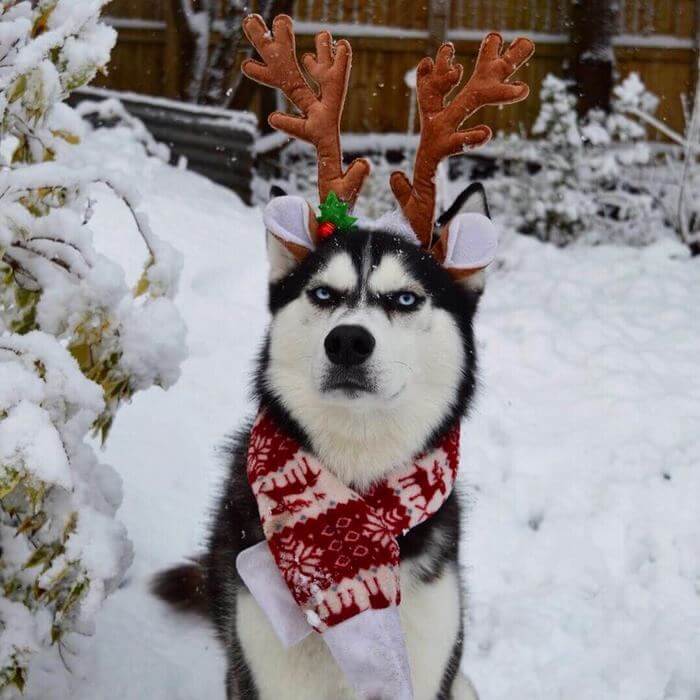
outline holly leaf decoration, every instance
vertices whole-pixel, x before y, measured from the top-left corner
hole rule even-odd
[[[338,196],[332,190],[327,196],[324,202],[320,204],[320,216],[317,218],[319,223],[329,222],[333,224],[338,231],[346,231],[352,228],[358,219],[348,214],[349,205],[338,198]]]

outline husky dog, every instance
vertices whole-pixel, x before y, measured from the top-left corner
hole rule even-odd
[[[389,231],[361,229],[331,237],[298,266],[275,236],[267,236],[270,265],[269,305],[272,317],[254,378],[257,400],[307,449],[315,454],[340,478],[359,490],[424,449],[429,449],[444,431],[467,413],[475,388],[476,357],[472,325],[484,278],[456,282],[431,255]],[[264,540],[257,507],[246,476],[248,425],[229,443],[230,471],[221,495],[209,539],[209,550],[198,562],[160,574],[154,590],[179,608],[204,610],[211,617],[227,650],[229,663],[227,682],[229,699],[334,699],[354,697],[319,636],[313,635],[286,651],[239,577],[234,564],[239,551]],[[464,634],[465,598],[458,557],[462,511],[459,493],[454,491],[435,516],[400,538],[402,599],[400,611],[412,668],[415,697],[420,700],[448,699],[463,700],[475,697],[467,680],[458,674]],[[482,186],[475,183],[439,221],[445,225],[459,210],[459,205],[488,214]]]
[[[443,43],[434,61],[424,58],[417,68],[421,134],[411,181],[401,172],[393,173],[390,184],[403,213],[355,226],[347,215],[370,168],[361,158],[344,168],[338,132],[352,60],[348,42],[334,42],[327,31],[316,35],[316,53],[304,56],[304,66],[319,88],[310,83],[297,62],[291,18],[278,15],[270,31],[259,15],[246,17],[242,28],[264,61],[247,60],[241,69],[253,79],[279,88],[297,108],[300,115],[272,114],[269,124],[313,145],[317,151],[321,217],[300,197],[274,197],[264,210],[270,268],[269,307],[272,316],[255,375],[256,399],[263,413],[357,497],[436,445],[467,412],[475,390],[476,359],[472,323],[484,282],[483,268],[493,260],[497,240],[481,186],[475,183],[435,222],[435,172],[441,159],[488,141],[492,133],[486,125],[460,131],[460,124],[482,105],[515,103],[528,95],[528,86],[508,80],[535,50],[528,39],[516,39],[505,52],[498,33],[485,37],[471,78],[457,91],[463,68],[454,62],[454,46]],[[161,573],[154,587],[159,596],[180,607],[204,611],[213,621],[228,653],[227,687],[229,699],[292,700],[350,699],[361,686],[365,697],[375,697],[376,689],[362,687],[367,654],[345,676],[338,665],[348,659],[329,651],[336,636],[312,634],[286,650],[270,622],[238,574],[236,556],[265,541],[258,505],[248,481],[249,424],[229,444],[230,467],[211,530],[208,551],[196,563]],[[408,659],[401,648],[401,667],[416,700],[467,700],[476,694],[459,672],[464,636],[465,603],[459,563],[461,508],[457,491],[447,496],[432,516],[399,535],[401,595],[400,616]],[[397,700],[396,691],[386,688],[382,677],[383,700]],[[365,649],[371,634],[365,627],[361,642],[351,649]]]

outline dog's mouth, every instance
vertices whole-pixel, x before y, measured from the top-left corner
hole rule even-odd
[[[324,386],[324,393],[335,392],[340,392],[351,398],[366,393],[371,393],[371,389],[365,385],[349,381],[343,381],[345,382],[332,383]]]
[[[327,393],[340,394],[349,398],[355,398],[362,395],[375,393],[376,389],[373,383],[364,371],[331,370],[324,379],[321,389],[323,393]]]

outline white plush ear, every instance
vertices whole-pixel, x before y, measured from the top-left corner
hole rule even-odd
[[[485,215],[474,212],[468,212],[457,215],[450,221],[441,237],[441,243],[444,254],[443,265],[457,280],[464,280],[467,286],[477,289],[483,288],[483,274],[476,274],[492,262],[495,258],[498,245],[498,230],[491,220]]]
[[[296,196],[283,196],[273,198],[266,206],[263,212],[263,219],[268,235],[268,256],[270,263],[270,276],[273,280],[281,278],[289,272],[316,247],[316,217],[311,207],[303,198]]]
[[[282,241],[310,250],[315,249],[315,228],[312,223],[316,219],[310,206],[303,198],[296,196],[282,196],[273,198],[266,206],[263,213],[263,218],[266,229]]]

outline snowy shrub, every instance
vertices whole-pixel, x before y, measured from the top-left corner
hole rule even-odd
[[[636,74],[632,74],[616,89],[611,114],[593,110],[582,120],[576,110],[577,101],[568,82],[550,74],[543,81],[541,93],[542,107],[531,133],[538,139],[519,146],[528,159],[535,162],[539,169],[534,173],[519,172],[517,178],[507,180],[508,197],[520,218],[521,231],[561,246],[581,238],[590,243],[617,241],[639,244],[646,243],[653,235],[654,227],[663,218],[654,196],[639,184],[638,169],[650,163],[650,151],[645,142],[646,131],[625,114],[629,102],[634,101],[637,107],[646,111],[654,111],[658,100],[646,90]]]
[[[530,205],[524,203],[523,214],[526,226],[540,237],[562,243],[579,233],[585,225],[585,219],[594,212],[595,206],[591,199],[580,191],[578,180],[579,165],[582,159],[583,140],[576,111],[576,98],[571,94],[567,83],[551,74],[544,79],[540,95],[542,106],[531,132],[542,140],[537,144],[540,152],[540,161],[543,165],[541,175],[531,178],[532,187],[527,190],[528,195],[534,194]]]
[[[115,31],[98,21],[105,0],[41,0],[37,2],[0,1],[0,408],[0,695],[11,697],[40,674],[59,674],[63,667],[68,633],[91,634],[97,608],[119,582],[130,561],[132,552],[123,527],[113,517],[121,499],[119,478],[110,467],[100,464],[86,438],[91,428],[105,440],[119,404],[154,384],[166,388],[176,380],[184,350],[184,327],[172,302],[180,267],[179,255],[154,237],[138,207],[138,195],[116,177],[93,166],[82,167],[73,152],[86,127],[79,116],[63,102],[70,91],[90,81],[107,62],[115,40]],[[113,188],[130,209],[149,254],[148,264],[135,290],[128,289],[122,267],[96,252],[88,224],[93,206],[87,192],[94,181]]]
[[[634,73],[615,91],[619,111],[640,130],[644,129],[636,120],[669,138],[675,146],[666,150],[664,168],[647,178],[647,185],[664,207],[667,220],[681,241],[687,245],[693,256],[700,255],[700,202],[694,194],[700,187],[700,169],[698,165],[698,144],[700,132],[700,80],[690,100],[685,95],[683,101],[685,122],[683,131],[678,133],[653,115],[656,105],[655,99],[650,101],[642,83]]]

